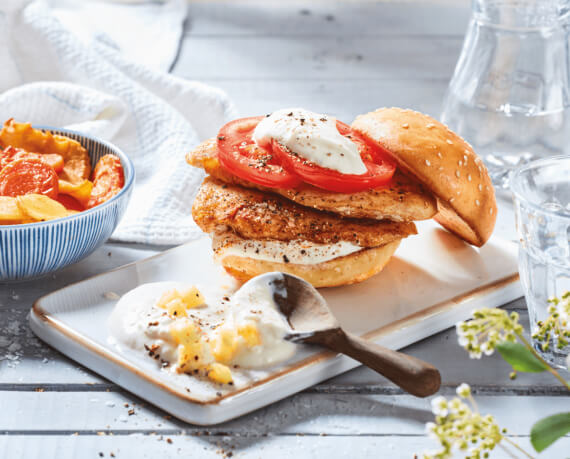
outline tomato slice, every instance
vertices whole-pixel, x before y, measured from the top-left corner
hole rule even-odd
[[[272,188],[292,189],[296,187],[302,183],[301,177],[285,169],[278,158],[270,151],[255,144],[251,137],[256,126],[265,117],[259,116],[239,119],[230,122],[222,127],[217,137],[218,153],[218,159],[223,167],[238,177],[254,183]]]
[[[40,154],[32,152],[29,152],[23,149],[9,146],[4,150],[0,150],[0,170],[5,166],[11,162],[20,159],[38,159],[53,167],[58,174],[63,170],[64,164],[64,160],[62,156],[58,154]]]
[[[97,163],[92,174],[93,187],[91,191],[91,194],[86,206],[88,208],[94,207],[110,199],[118,193],[124,185],[124,171],[119,158],[113,154],[108,154],[101,157]]]
[[[357,144],[362,159],[367,169],[365,174],[343,174],[333,169],[325,168],[292,153],[277,142],[273,141],[273,151],[281,160],[285,168],[299,175],[305,182],[320,188],[336,192],[349,193],[368,190],[383,186],[390,181],[395,172],[396,164],[392,159],[379,148],[368,142],[344,123],[337,121],[337,129],[341,134]]]
[[[58,177],[54,169],[43,161],[36,159],[19,159],[9,163],[0,172],[0,196],[10,196],[15,197],[32,193],[45,195],[55,200],[58,195]]]

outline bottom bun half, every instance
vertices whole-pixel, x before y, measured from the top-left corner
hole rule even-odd
[[[246,281],[255,276],[268,272],[279,271],[299,276],[316,287],[333,287],[361,282],[380,272],[388,262],[398,247],[401,240],[397,240],[381,246],[362,250],[349,255],[317,264],[298,264],[260,260],[234,255],[229,255],[220,260],[223,266],[228,273],[240,281]]]

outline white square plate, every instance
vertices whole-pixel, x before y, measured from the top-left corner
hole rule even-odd
[[[326,352],[314,347],[303,346],[290,361],[266,371],[238,371],[234,387],[224,388],[185,374],[174,375],[160,368],[155,361],[142,354],[120,351],[109,343],[107,320],[115,302],[109,292],[121,295],[143,283],[169,280],[196,283],[207,282],[231,293],[238,284],[213,262],[209,238],[205,237],[144,260],[133,263],[69,286],[40,298],[34,305],[30,318],[31,328],[37,336],[63,353],[119,385],[186,422],[204,425],[220,423],[252,411],[355,367],[358,363],[350,358]],[[404,240],[394,258],[380,274],[360,284],[320,290],[344,328],[390,348],[398,349],[452,326],[458,321],[466,319],[474,308],[499,306],[522,296],[517,270],[517,248],[514,243],[494,237],[481,249],[473,248],[430,222],[423,222],[418,225],[419,235]]]

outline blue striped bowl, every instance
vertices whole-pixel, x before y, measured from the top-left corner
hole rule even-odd
[[[93,168],[102,155],[111,154],[119,157],[125,173],[125,184],[121,191],[108,201],[93,208],[68,217],[44,222],[4,226],[0,226],[0,282],[23,280],[42,276],[61,269],[86,257],[105,242],[111,235],[126,210],[132,190],[135,176],[133,164],[121,150],[109,143],[74,131],[43,126],[34,127],[67,136],[80,142],[89,152]]]

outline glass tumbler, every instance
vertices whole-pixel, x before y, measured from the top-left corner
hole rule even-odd
[[[549,304],[548,300],[555,297],[561,297],[570,290],[570,156],[558,156],[534,161],[522,166],[512,173],[510,186],[515,205],[516,224],[520,242],[519,247],[519,270],[525,294],[532,331],[536,331],[538,325],[550,316],[549,306],[554,306],[558,315],[555,324],[561,330],[570,330],[570,308],[564,306],[570,303],[563,302],[557,306]],[[537,351],[549,362],[561,368],[566,368],[565,360],[570,349],[568,345],[563,346],[555,337],[547,340],[548,349],[544,352],[542,344],[534,337],[533,344]]]
[[[509,173],[519,165],[534,159],[570,153],[569,51],[568,32],[570,16],[570,0],[473,0],[471,17],[460,56],[446,94],[443,106],[442,121],[472,144],[475,150],[485,161],[495,186],[507,188]]]

